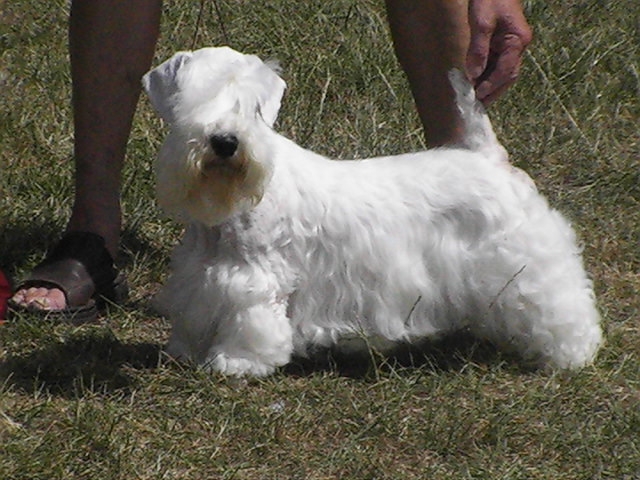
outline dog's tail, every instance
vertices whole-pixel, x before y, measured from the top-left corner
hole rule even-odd
[[[481,152],[494,159],[505,161],[509,159],[506,151],[499,142],[495,134],[489,118],[484,107],[477,99],[473,87],[463,72],[457,69],[452,69],[449,73],[449,79],[455,92],[457,106],[460,112],[463,122],[464,134],[461,142],[457,146],[471,150]]]

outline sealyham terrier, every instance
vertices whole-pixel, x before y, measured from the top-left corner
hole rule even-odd
[[[293,355],[305,356],[322,347],[388,349],[395,345],[463,330],[519,355],[525,363],[562,368],[578,368],[593,360],[603,337],[591,282],[585,272],[575,234],[564,216],[550,208],[526,174],[510,166],[504,149],[497,141],[488,118],[461,72],[449,74],[466,127],[464,143],[416,153],[359,160],[332,160],[301,147],[272,130],[285,87],[275,64],[223,47],[178,53],[145,76],[143,83],[153,105],[170,129],[157,160],[157,195],[161,208],[187,225],[183,239],[172,255],[172,274],[156,300],[172,321],[172,331],[167,350],[170,355],[228,375],[266,375],[289,362]]]

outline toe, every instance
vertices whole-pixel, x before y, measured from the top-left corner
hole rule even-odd
[[[12,300],[17,304],[27,307],[31,307],[43,310],[63,310],[66,306],[66,302],[64,294],[60,289],[49,289],[41,287],[37,288],[30,288],[16,292]]]

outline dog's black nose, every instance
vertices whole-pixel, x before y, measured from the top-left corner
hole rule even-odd
[[[234,155],[237,149],[239,143],[237,137],[231,134],[222,134],[220,135],[212,135],[209,140],[211,146],[213,150],[219,157],[224,158],[228,158]]]

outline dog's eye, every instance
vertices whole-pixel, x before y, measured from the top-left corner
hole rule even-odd
[[[219,157],[223,158],[227,158],[233,156],[237,149],[238,145],[238,140],[236,136],[229,134],[224,134],[220,135],[212,135],[209,140],[211,146],[213,150]]]

